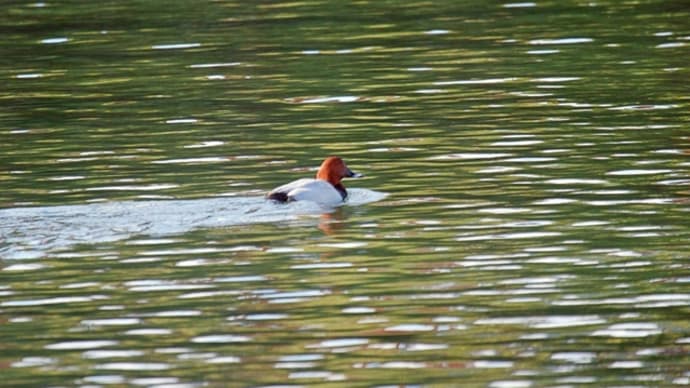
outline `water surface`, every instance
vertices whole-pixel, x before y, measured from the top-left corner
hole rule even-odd
[[[392,385],[513,387],[540,386],[669,386],[690,384],[689,275],[690,207],[689,10],[682,1],[582,2],[255,2],[8,3],[0,21],[0,77],[3,81],[0,93],[0,307],[3,380],[9,386],[388,386]],[[289,180],[312,175],[323,158],[335,153],[367,178],[345,183],[367,199],[335,209],[280,207],[261,199],[266,191]]]

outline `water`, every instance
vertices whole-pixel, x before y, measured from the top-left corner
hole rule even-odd
[[[389,386],[665,386],[690,384],[688,253],[690,249],[688,61],[690,11],[683,3],[651,1],[631,2],[399,2],[187,3],[11,3],[0,18],[4,38],[0,44],[0,184],[0,307],[3,380],[9,386]],[[298,177],[311,176],[323,157],[337,153],[366,178],[345,181],[353,197],[348,205],[330,210],[307,204],[280,206],[261,199],[266,190]]]

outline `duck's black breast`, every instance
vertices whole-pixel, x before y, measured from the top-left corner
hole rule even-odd
[[[348,194],[345,188],[342,184],[337,184],[339,185],[334,185],[334,188],[338,191],[341,196],[343,201],[347,198]]]

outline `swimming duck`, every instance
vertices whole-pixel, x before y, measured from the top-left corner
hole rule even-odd
[[[363,175],[354,172],[348,168],[341,158],[336,156],[330,156],[323,161],[316,175],[316,179],[308,178],[303,178],[278,187],[274,189],[266,195],[266,198],[280,202],[299,201],[310,201],[329,206],[336,206],[343,203],[346,199],[348,194],[341,181],[344,177],[360,177]]]

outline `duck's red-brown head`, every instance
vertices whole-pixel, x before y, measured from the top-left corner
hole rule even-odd
[[[363,175],[354,172],[348,168],[341,158],[336,156],[330,156],[323,161],[316,175],[317,179],[325,180],[329,182],[337,188],[342,187],[341,182],[342,178],[349,177],[359,177]]]

